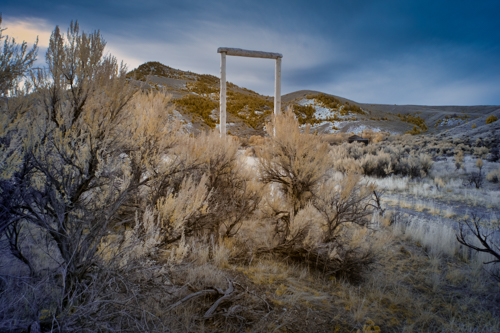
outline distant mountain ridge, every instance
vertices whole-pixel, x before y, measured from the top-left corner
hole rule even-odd
[[[302,90],[281,96],[283,111],[291,105],[301,124],[310,124],[312,130],[321,133],[347,132],[360,133],[365,130],[390,132],[392,134],[439,134],[456,136],[479,133],[488,125],[487,130],[500,131],[500,122],[486,124],[485,119],[492,114],[500,119],[500,106],[445,106],[399,105],[359,103],[346,98],[316,91]],[[165,89],[173,95],[173,101],[176,105],[176,113],[194,132],[218,126],[219,90],[219,78],[213,75],[201,74],[175,69],[157,62],[146,62],[126,75],[131,81],[144,88]],[[228,82],[227,115],[227,123],[228,133],[239,136],[264,135],[264,126],[272,114],[274,97],[264,96],[246,88]]]

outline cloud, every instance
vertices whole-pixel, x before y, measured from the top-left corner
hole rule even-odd
[[[38,35],[38,45],[45,48],[48,47],[51,34],[54,27],[46,20],[41,18],[31,17],[15,18],[17,17],[4,17],[2,21],[2,26],[8,28],[2,33],[16,39],[17,44],[25,40],[28,43],[34,43]]]
[[[311,36],[305,33],[291,34],[285,34],[266,27],[257,27],[243,23],[229,27],[220,23],[200,20],[191,22],[188,28],[175,34],[167,27],[161,32],[139,38],[132,39],[115,35],[106,35],[110,49],[115,51],[117,55],[122,54],[128,54],[134,57],[128,64],[131,68],[146,61],[158,61],[175,68],[219,76],[220,66],[220,56],[217,52],[217,48],[223,46],[283,53],[282,69],[284,73],[292,69],[298,68],[306,69],[312,65],[325,64],[333,58],[330,46],[322,37]],[[227,79],[232,82],[263,94],[272,95],[274,91],[274,71],[275,61],[268,59],[245,58],[239,57],[227,57]]]
[[[72,19],[77,19],[86,32],[99,29],[107,42],[107,51],[126,62],[130,70],[147,61],[158,61],[175,68],[219,76],[220,56],[215,52],[219,46],[235,47],[283,53],[282,74],[282,93],[304,89],[319,90],[363,102],[439,104],[499,104],[500,52],[500,21],[496,16],[500,6],[497,0],[485,0],[478,3],[422,0],[370,2],[354,1],[319,1],[278,0],[274,1],[242,0],[237,3],[227,0],[212,2],[197,0],[168,1],[148,0],[140,3],[129,0],[105,3],[94,0],[84,3],[49,0],[50,4],[34,0],[19,1],[5,0],[4,12],[30,16],[21,26],[24,30],[29,22],[49,22],[53,24],[41,29],[39,23],[32,29],[49,33],[56,24],[67,24]],[[228,80],[263,94],[272,95],[274,91],[274,64],[273,60],[227,57]],[[37,21],[30,17],[44,18]]]

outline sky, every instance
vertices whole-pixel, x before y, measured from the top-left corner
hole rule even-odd
[[[130,70],[147,61],[157,61],[174,68],[202,74],[220,75],[220,54],[216,53],[219,46],[282,53],[282,94],[303,90],[316,90],[364,103],[435,105],[500,105],[500,1],[438,0],[343,0],[317,1],[229,0],[225,1],[191,0],[176,1],[166,0],[90,0],[86,1],[38,0],[1,0],[0,9],[3,19],[2,28],[9,28],[3,33],[31,43],[39,36],[39,65],[43,65],[50,35],[57,24],[64,32],[72,20],[77,20],[85,32],[99,30],[107,42],[106,51],[124,61]],[[274,95],[274,60],[227,56],[227,80],[265,95]]]

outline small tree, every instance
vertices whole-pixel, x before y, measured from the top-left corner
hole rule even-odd
[[[361,184],[359,174],[349,173],[339,183],[332,180],[318,186],[313,203],[314,207],[321,213],[326,223],[326,230],[324,234],[324,243],[334,242],[344,224],[351,223],[360,226],[364,226],[370,221],[366,218],[372,214],[372,210],[371,197],[375,190],[374,184]]]

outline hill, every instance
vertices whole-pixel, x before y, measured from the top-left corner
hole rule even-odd
[[[352,132],[359,133],[367,129],[388,132],[392,134],[441,134],[445,136],[479,136],[486,131],[495,136],[500,137],[500,122],[486,125],[486,118],[492,114],[500,118],[500,106],[445,106],[399,105],[361,103],[346,98],[317,91],[302,90],[282,96],[282,108],[286,109],[290,104],[302,125],[310,124],[313,131],[320,133]],[[157,62],[147,62],[128,73],[128,77],[143,88],[165,89],[173,95],[173,100],[176,105],[176,114],[184,120],[189,131],[197,132],[218,126],[219,78],[212,75],[201,74],[175,69]],[[248,137],[252,135],[264,135],[264,126],[273,112],[274,97],[261,95],[253,91],[228,82],[227,115],[227,127],[230,134],[242,137]]]

